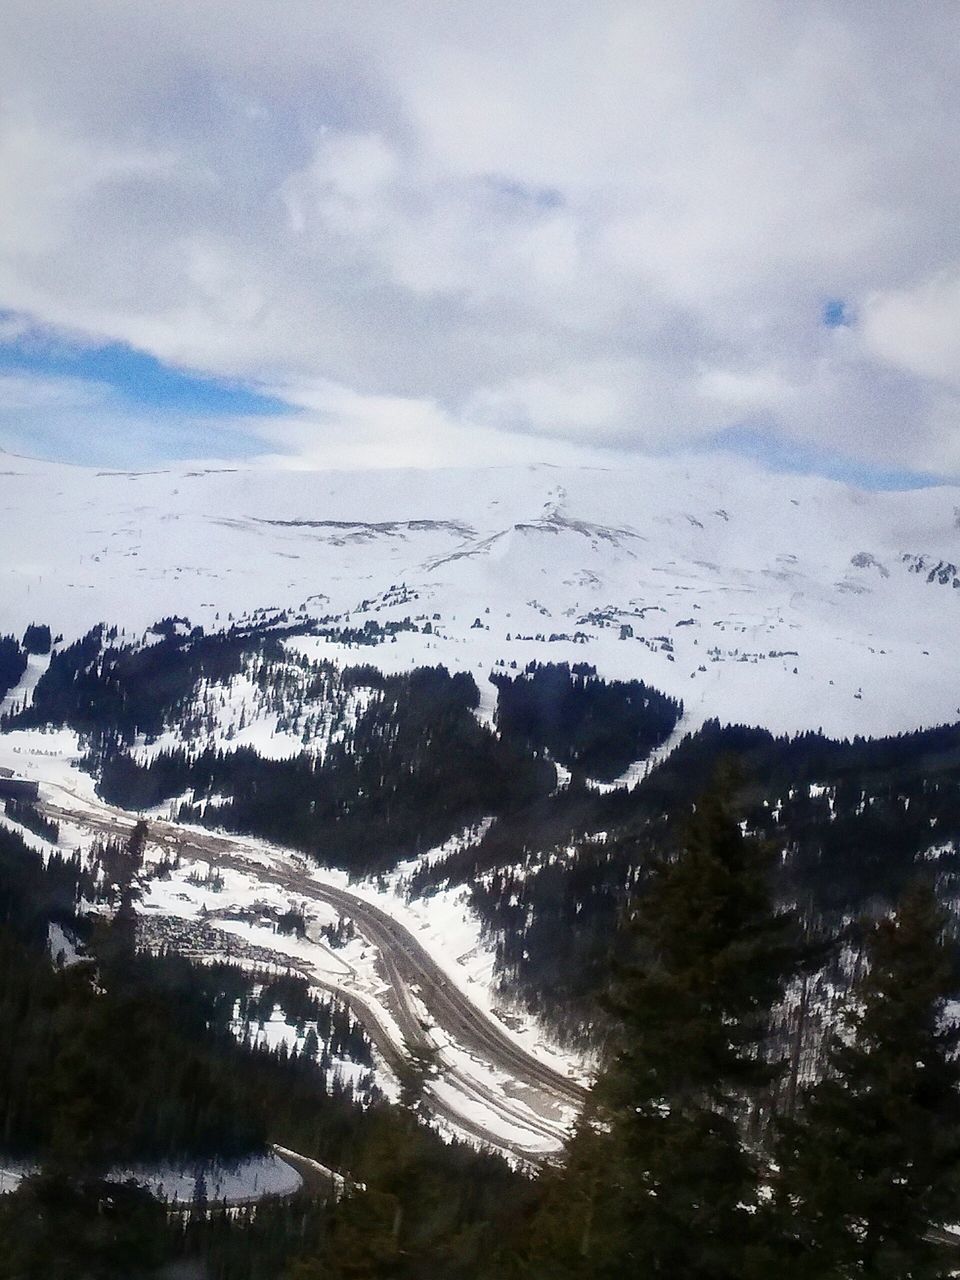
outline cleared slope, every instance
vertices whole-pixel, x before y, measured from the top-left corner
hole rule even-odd
[[[720,459],[650,460],[629,471],[565,470],[547,467],[452,471],[331,472],[190,470],[104,474],[5,456],[0,477],[0,631],[17,631],[36,618],[71,638],[102,619],[138,634],[159,617],[177,613],[210,629],[271,606],[301,616],[305,633],[321,618],[329,635],[302,640],[310,655],[369,661],[390,670],[439,661],[483,676],[496,662],[586,661],[608,676],[637,677],[685,700],[690,725],[712,715],[786,730],[821,726],[832,735],[888,733],[960,717],[960,658],[953,643],[960,612],[960,532],[957,527],[960,489],[944,488],[893,494],[864,493],[821,479],[774,475]],[[416,626],[377,646],[347,647],[340,629],[408,618]]]

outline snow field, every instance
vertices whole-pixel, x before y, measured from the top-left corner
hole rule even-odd
[[[344,889],[380,908],[408,929],[449,978],[480,1009],[496,1020],[502,1032],[519,1046],[572,1079],[587,1079],[587,1064],[555,1048],[531,1018],[511,1018],[509,1027],[498,1015],[499,998],[492,988],[493,952],[470,909],[465,889],[446,890],[412,902],[405,901],[401,884],[417,864],[403,863],[388,877],[351,885],[345,873],[313,867],[297,854],[249,837],[216,836],[217,843],[243,859],[243,870],[187,854],[187,843],[212,836],[204,828],[164,826],[163,844],[148,842],[138,910],[144,920],[178,919],[191,926],[212,928],[235,944],[239,960],[247,948],[259,963],[266,956],[345,998],[360,1002],[395,1050],[405,1051],[403,1035],[392,1013],[378,950],[357,931],[340,947],[332,947],[322,933],[323,926],[337,926],[339,911],[308,895],[309,882]],[[542,1098],[524,1097],[523,1090],[441,1035],[436,1042],[440,1063],[449,1075],[436,1097],[469,1122],[484,1114],[483,1128],[510,1145],[538,1156],[546,1146],[556,1149],[573,1118],[572,1109],[551,1115]],[[79,770],[78,742],[72,733],[46,734],[32,731],[0,736],[0,745],[24,775],[41,779],[43,797],[67,814],[79,848],[92,847],[95,833],[116,831],[118,838],[126,838],[135,816],[103,804],[93,793],[92,780]],[[276,916],[293,908],[305,911],[307,937],[276,932]],[[292,893],[269,879],[271,872],[306,875],[304,894]],[[432,861],[481,836],[485,823],[426,855]],[[397,1097],[398,1084],[378,1054],[376,1085],[389,1096]],[[159,874],[169,860],[171,835],[185,842],[180,866]],[[432,1037],[437,1031],[425,1009],[419,1009],[423,1027]],[[279,1037],[292,1033],[278,1025],[264,1034]],[[466,1127],[459,1135],[477,1140],[473,1127]],[[545,1126],[555,1134],[551,1141],[544,1133]],[[506,1109],[503,1100],[514,1094]]]
[[[248,1158],[233,1165],[209,1164],[201,1166],[189,1164],[136,1165],[112,1170],[108,1177],[115,1182],[133,1181],[170,1204],[193,1205],[200,1197],[211,1204],[239,1205],[271,1196],[289,1196],[299,1191],[303,1181],[296,1169],[284,1159],[281,1151]],[[0,1168],[0,1196],[15,1191],[24,1177],[36,1171],[36,1167],[27,1162]]]
[[[174,469],[149,473],[103,473],[9,457],[0,488],[8,518],[0,535],[0,629],[19,634],[30,621],[46,620],[69,641],[99,621],[121,625],[134,637],[164,615],[184,615],[211,631],[241,618],[301,620],[304,651],[344,663],[371,662],[386,671],[437,662],[476,674],[481,688],[480,717],[489,724],[493,701],[483,682],[497,662],[589,661],[607,678],[640,678],[686,702],[691,728],[711,716],[785,732],[820,727],[833,736],[880,735],[958,719],[960,656],[953,641],[960,604],[960,536],[956,516],[960,491],[946,486],[905,493],[864,493],[815,477],[779,475],[723,458],[647,459],[624,471],[538,467],[464,471],[327,473]],[[404,621],[416,626],[378,644],[346,645],[338,629]],[[294,749],[274,724],[243,739],[280,752]],[[239,724],[225,709],[222,730]]]

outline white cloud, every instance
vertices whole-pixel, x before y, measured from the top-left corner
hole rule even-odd
[[[301,388],[347,387],[364,436],[394,456],[398,439],[417,456],[445,456],[473,440],[473,451],[570,447],[663,448],[744,423],[884,464],[956,469],[959,293],[955,240],[960,170],[949,153],[960,126],[954,62],[960,9],[942,0],[909,10],[825,0],[799,7],[735,0],[722,3],[541,0],[451,6],[436,0],[386,9],[374,0],[216,0],[151,3],[10,0],[0,54],[0,199],[5,211],[0,253],[0,308],[142,349],[201,371]],[[843,298],[856,322],[842,334],[821,324],[825,299]],[[305,416],[293,433],[281,423],[270,437],[315,455]],[[314,418],[318,450],[331,437],[324,416]]]
[[[225,417],[144,411],[104,383],[85,378],[27,373],[0,373],[0,449],[27,456],[54,457],[63,461],[123,467],[154,465],[172,456],[189,460],[198,449],[202,457],[249,455],[256,451],[256,442],[250,438],[248,424]]]
[[[54,408],[76,410],[103,406],[108,398],[106,391],[96,384],[84,380],[65,377],[55,378],[43,378],[26,374],[0,373],[0,405],[4,414],[20,414]]]
[[[934,277],[904,289],[876,293],[867,297],[863,312],[864,337],[867,345],[882,359],[922,377],[941,381],[960,388],[960,269],[955,267],[938,272]]]
[[[277,387],[275,391],[300,408],[297,416],[261,420],[257,433],[281,451],[259,459],[271,465],[310,468],[420,467],[425,468],[497,464],[530,464],[543,460],[543,440],[490,424],[461,421],[430,400],[389,396],[363,395],[333,383]],[[555,437],[549,441],[550,458],[555,464],[592,465],[610,461],[609,452]]]
[[[59,250],[73,220],[86,203],[105,187],[120,187],[143,180],[167,180],[176,175],[177,159],[170,151],[131,147],[115,148],[71,134],[69,124],[46,128],[29,115],[19,118],[12,112],[0,125],[0,172],[2,179],[5,242],[19,257],[28,258]]]

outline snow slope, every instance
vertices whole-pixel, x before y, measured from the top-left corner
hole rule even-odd
[[[171,921],[199,927],[184,953],[205,958],[227,956],[234,964],[250,953],[258,969],[292,970],[327,991],[349,998],[368,1030],[374,1025],[399,1056],[407,1052],[407,1040],[397,1015],[396,994],[380,943],[371,941],[360,919],[341,943],[332,944],[322,926],[337,924],[346,912],[325,904],[320,890],[332,886],[383,911],[410,933],[444,974],[444,984],[458,988],[484,1019],[496,1023],[498,1033],[534,1060],[574,1083],[590,1077],[592,1059],[558,1049],[534,1020],[508,1005],[494,987],[494,943],[485,935],[462,886],[411,903],[402,895],[403,880],[416,864],[400,865],[391,876],[350,884],[345,873],[311,867],[300,855],[253,837],[211,834],[203,829],[151,820],[144,870],[138,879],[142,938],[183,950],[185,935],[169,931]],[[401,984],[423,1034],[436,1051],[436,1074],[426,1086],[428,1108],[441,1130],[534,1161],[558,1149],[576,1114],[570,1099],[540,1088],[452,1036],[434,1015],[420,983]],[[96,835],[126,835],[136,818],[90,795],[87,778],[76,769],[68,735],[48,736],[62,748],[60,756],[19,732],[0,740],[19,739],[10,755],[28,776],[43,775],[43,800],[65,829],[82,832],[87,849]],[[361,1086],[372,1078],[387,1096],[397,1097],[397,1086],[388,1063],[379,1054],[374,1075],[340,1059],[332,1065],[337,1076]],[[302,1043],[304,1029],[271,1018],[256,1039]],[[307,921],[304,937],[276,931],[276,914],[295,908]],[[485,825],[424,856],[439,858],[455,844],[477,838]],[[173,848],[182,856],[183,865],[171,868],[166,858]],[[293,875],[297,887],[284,886]]]
[[[152,472],[97,472],[3,455],[0,459],[0,634],[43,620],[68,640],[102,620],[138,635],[161,616],[178,614],[211,629],[262,609],[284,609],[303,618],[303,637],[290,641],[308,655],[397,669],[437,662],[473,671],[486,695],[485,676],[496,662],[563,661],[592,663],[603,676],[638,677],[684,699],[690,729],[709,715],[786,730],[820,727],[834,735],[887,733],[960,718],[960,654],[954,640],[960,615],[960,489],[945,487],[902,493],[865,493],[819,478],[776,475],[726,459],[646,460],[627,471],[542,467],[443,471],[327,472],[175,469]],[[348,646],[336,629],[404,621],[411,626],[376,646]],[[319,618],[331,634],[313,635]]]

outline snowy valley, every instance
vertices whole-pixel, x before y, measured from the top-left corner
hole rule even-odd
[[[862,865],[881,810],[909,829],[887,878],[891,884],[917,859],[939,860],[945,893],[955,893],[957,806],[952,724],[960,718],[960,655],[953,641],[960,615],[960,489],[878,494],[701,459],[648,461],[627,472],[526,469],[358,473],[204,469],[98,473],[6,456],[0,482],[4,511],[0,634],[7,632],[0,767],[40,788],[36,812],[8,808],[1,822],[44,856],[75,851],[94,879],[93,914],[109,909],[111,888],[95,841],[126,839],[142,816],[151,836],[130,885],[141,947],[249,969],[258,1001],[275,974],[295,978],[339,1007],[354,1054],[339,1051],[306,996],[230,1023],[241,1042],[317,1057],[333,1086],[364,1102],[416,1088],[420,1106],[440,1130],[533,1164],[559,1150],[598,1058],[593,1008],[624,909],[645,864],[726,751],[738,752],[757,781],[747,825],[790,848],[781,891],[841,920],[875,890]],[[918,743],[944,787],[915,772],[889,783],[913,746],[890,736],[920,732]],[[59,844],[45,837],[43,822],[59,824]]]
[[[820,727],[831,736],[880,735],[953,720],[958,713],[956,625],[960,601],[960,489],[869,494],[818,478],[776,475],[719,457],[649,460],[624,471],[566,470],[546,466],[462,471],[329,472],[180,469],[134,473],[92,471],[4,456],[0,484],[3,509],[0,630],[18,634],[32,621],[48,622],[68,643],[101,621],[135,639],[160,618],[177,616],[211,632],[237,619],[280,619],[311,655],[372,664],[391,672],[438,663],[474,674],[487,704],[486,676],[497,662],[587,662],[608,678],[638,678],[683,701],[689,726],[713,717],[787,731]]]

